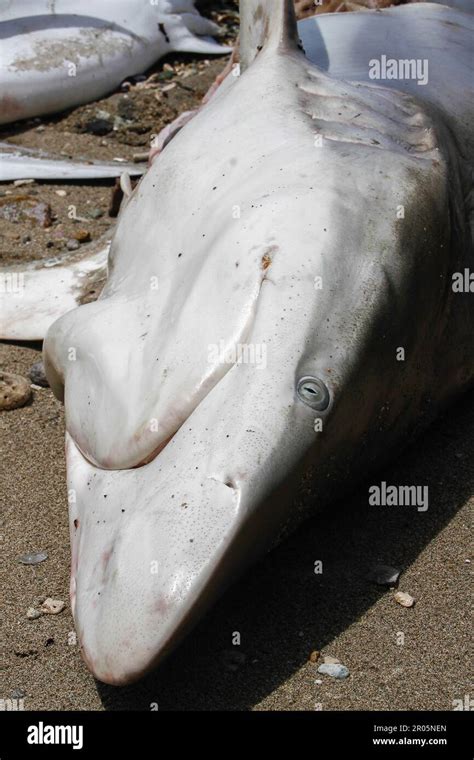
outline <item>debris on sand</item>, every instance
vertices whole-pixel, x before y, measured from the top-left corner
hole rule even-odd
[[[23,376],[7,373],[0,373],[0,411],[9,411],[24,406],[30,400],[32,393],[29,382]]]
[[[340,664],[340,660],[337,658],[330,655],[325,655],[323,658],[323,663],[326,664],[333,665]]]
[[[240,652],[236,650],[224,650],[222,653],[222,660],[225,668],[230,671],[235,672],[243,665],[245,664],[247,657],[245,654]]]
[[[45,552],[39,552],[37,553],[29,553],[22,556],[18,559],[19,562],[26,565],[35,565],[40,563],[48,559],[48,554]]]
[[[28,619],[33,620],[38,619],[42,614],[41,612],[33,607],[30,607],[27,611],[26,616]]]
[[[401,570],[392,566],[381,564],[377,564],[371,568],[368,574],[368,579],[381,586],[395,586],[398,582],[401,572]]]
[[[42,360],[33,364],[30,369],[28,375],[32,383],[38,386],[45,388],[49,388],[49,383],[46,376],[44,366]]]
[[[12,223],[29,222],[33,222],[44,228],[52,226],[52,214],[50,205],[27,195],[13,195],[0,199],[0,218]]]
[[[58,614],[63,611],[65,607],[65,603],[61,600],[52,599],[48,597],[41,606],[41,612],[44,614]]]
[[[322,663],[318,668],[318,672],[325,675],[338,679],[344,679],[348,677],[350,673],[347,667],[339,663],[338,664],[332,663]]]
[[[402,606],[408,608],[413,607],[415,603],[415,600],[409,593],[399,591],[394,594],[394,598],[397,603]]]

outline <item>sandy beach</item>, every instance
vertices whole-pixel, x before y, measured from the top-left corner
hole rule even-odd
[[[24,699],[24,710],[264,710],[287,711],[312,710],[453,710],[453,703],[469,694],[470,592],[469,532],[474,490],[474,392],[462,398],[391,465],[337,503],[320,510],[293,535],[264,558],[232,587],[161,667],[138,684],[117,688],[96,682],[84,663],[76,640],[68,596],[70,560],[64,444],[64,410],[49,388],[34,388],[31,402],[22,408],[0,412],[0,517],[3,663],[0,678],[0,699]],[[160,61],[149,89],[144,81],[62,115],[2,128],[2,138],[26,147],[38,147],[110,160],[117,156],[130,161],[137,151],[148,151],[151,136],[185,109],[196,107],[226,60],[203,61],[177,55],[167,70]],[[68,240],[84,223],[94,242],[113,222],[106,214],[114,181],[95,183],[93,193],[82,183],[36,183],[24,191],[51,204],[53,223],[47,230],[0,220],[0,264],[65,253]],[[429,507],[424,513],[410,506],[381,507],[368,504],[368,485],[383,481],[395,485],[415,484],[429,488]],[[31,365],[41,359],[41,344],[17,344],[0,340],[0,370],[27,376]],[[375,585],[367,576],[372,567],[380,563],[401,569],[398,588],[416,599],[414,607],[404,608],[393,599],[396,590]],[[325,655],[335,657],[351,671],[344,681],[317,673]],[[27,619],[28,608],[38,608],[47,596],[66,602],[62,613]],[[49,557],[32,567],[18,562],[21,555],[42,551]],[[90,132],[98,112],[111,127],[106,135]],[[67,207],[75,203],[81,222],[67,220]],[[228,39],[235,38],[237,26],[231,15]],[[2,194],[16,192],[14,185],[3,184]],[[232,2],[201,5],[235,8]],[[314,573],[316,561],[322,561],[323,573]],[[240,633],[240,647],[232,644],[235,632]]]

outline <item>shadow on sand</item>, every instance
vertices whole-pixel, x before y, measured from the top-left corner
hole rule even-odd
[[[326,508],[306,523],[285,542],[270,553],[232,587],[184,642],[158,670],[139,683],[125,687],[112,687],[96,683],[105,710],[150,710],[150,703],[158,702],[160,710],[248,710],[290,677],[307,659],[311,649],[322,649],[374,604],[384,591],[366,579],[367,568],[380,561],[406,570],[424,548],[449,521],[474,490],[474,468],[471,455],[474,438],[474,393],[470,393],[442,417],[390,467],[378,473],[371,481],[399,485],[416,484],[429,486],[430,505],[427,512],[419,512],[413,507],[376,507],[368,505],[367,483],[345,499]],[[231,649],[231,638],[234,631],[241,632],[245,664],[233,673],[223,662],[223,653]],[[314,574],[314,561],[323,560],[324,574]]]

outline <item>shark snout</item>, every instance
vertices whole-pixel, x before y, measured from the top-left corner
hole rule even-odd
[[[228,473],[218,473],[205,468],[205,462],[198,458],[192,471],[187,460],[163,477],[162,467],[166,470],[179,454],[174,443],[149,464],[135,470],[111,471],[96,468],[83,457],[69,436],[67,448],[69,488],[74,497],[70,505],[70,518],[73,561],[71,583],[71,598],[78,636],[87,663],[96,677],[108,683],[125,683],[139,677],[165,656],[218,591],[216,570],[222,565],[224,574],[228,551],[239,529],[240,491],[236,484],[230,485]]]

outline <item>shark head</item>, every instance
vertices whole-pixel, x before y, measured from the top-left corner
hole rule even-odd
[[[293,487],[303,474],[311,476],[315,503],[323,503],[333,487],[365,472],[401,435],[420,408],[434,373],[433,344],[438,335],[432,320],[443,314],[447,248],[445,172],[430,119],[407,97],[369,87],[342,85],[311,66],[297,46],[292,2],[242,2],[242,74],[229,79],[212,101],[171,141],[136,188],[121,215],[109,256],[109,278],[99,300],[66,314],[50,328],[44,345],[45,364],[52,390],[65,401],[72,565],[70,598],[85,660],[97,679],[117,685],[134,680],[159,663],[229,583],[276,540],[284,525],[293,519]],[[411,306],[415,301],[420,318],[414,328]],[[396,219],[399,206],[408,222]],[[355,128],[350,119],[362,110]]]

